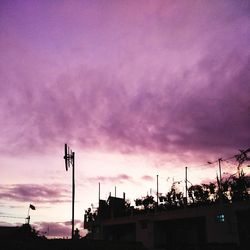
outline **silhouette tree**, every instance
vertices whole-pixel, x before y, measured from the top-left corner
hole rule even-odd
[[[144,207],[145,210],[152,208],[154,208],[155,204],[154,198],[153,196],[149,196],[147,195],[142,201],[142,203]]]
[[[144,206],[143,207],[144,210],[152,209],[156,206],[155,205],[154,197],[150,195],[151,196],[147,195],[146,197],[138,198],[135,200],[135,205],[138,207]]]
[[[201,203],[203,200],[203,190],[201,185],[192,185],[189,189],[190,195],[192,195],[193,202],[196,203]]]
[[[211,195],[215,194],[215,190],[216,186],[214,183],[210,182],[208,186],[210,194]]]
[[[43,235],[39,236],[39,230],[38,232],[35,228],[31,227],[31,225],[27,223],[25,224],[23,224],[19,229],[16,236],[19,239],[25,240],[38,239],[43,239],[46,237]]]
[[[143,205],[142,200],[143,199],[137,198],[135,201],[135,205],[138,207],[142,206]]]
[[[234,201],[240,201],[248,199],[249,196],[247,190],[247,178],[242,170],[240,173],[238,178],[235,176],[232,177],[231,188],[231,192],[233,202]]]
[[[211,203],[212,201],[211,197],[214,195],[215,191],[215,184],[211,183],[207,184],[195,185],[193,185],[188,189],[189,196],[192,200],[192,203],[197,204],[203,204],[205,205]]]

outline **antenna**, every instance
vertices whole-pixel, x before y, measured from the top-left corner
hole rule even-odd
[[[100,199],[101,185],[99,181],[98,186],[98,205],[100,208]]]
[[[67,172],[68,170],[68,147],[66,143],[64,148],[64,152],[65,166]]]
[[[185,167],[185,196],[187,200],[188,196],[187,194],[188,192],[188,185],[187,187],[188,178],[187,180],[188,169],[189,168]]]
[[[72,166],[72,239],[74,239],[74,210],[75,192],[75,152],[72,152],[69,147],[65,144],[64,149],[64,153],[65,167],[67,172],[70,166]]]
[[[158,189],[159,189],[158,176],[157,174],[157,190],[156,196],[157,194],[157,199],[156,204],[157,202],[157,208],[158,208],[159,194],[159,190]]]

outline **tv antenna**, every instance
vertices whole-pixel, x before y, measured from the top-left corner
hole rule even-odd
[[[74,152],[69,148],[67,144],[65,144],[64,150],[64,154],[65,166],[67,172],[71,165],[72,167],[72,239],[74,239],[74,210],[75,192],[75,152]]]

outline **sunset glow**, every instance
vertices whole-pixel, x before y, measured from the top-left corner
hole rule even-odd
[[[1,50],[0,71],[0,141],[1,163],[0,188],[0,225],[23,224],[25,220],[11,217],[26,218],[30,202],[36,206],[36,210],[31,212],[31,225],[53,237],[70,236],[71,204],[71,170],[66,173],[63,158],[64,143],[68,143],[76,154],[76,225],[84,236],[83,223],[84,210],[92,205],[97,207],[98,195],[98,182],[101,182],[101,198],[105,200],[116,185],[118,196],[122,197],[124,191],[131,202],[137,197],[156,192],[156,175],[159,175],[160,192],[166,193],[174,180],[183,181],[186,165],[190,182],[197,183],[208,180],[215,180],[219,158],[227,159],[237,154],[239,149],[250,148],[250,41],[250,2],[246,0],[204,1],[141,0],[113,1],[89,0],[77,1],[14,1],[2,0],[0,4],[0,46]],[[222,163],[223,172],[236,173],[237,163],[233,158]],[[247,174],[250,169],[244,166]]]

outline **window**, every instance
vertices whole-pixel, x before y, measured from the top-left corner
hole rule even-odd
[[[223,214],[220,214],[216,215],[216,220],[218,223],[222,223],[225,222],[225,215]]]

